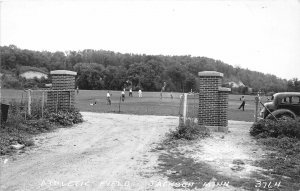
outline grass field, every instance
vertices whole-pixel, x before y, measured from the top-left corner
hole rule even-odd
[[[179,115],[180,101],[180,97],[181,93],[173,93],[173,99],[171,99],[169,92],[164,92],[162,100],[160,97],[160,92],[143,92],[143,97],[139,98],[137,92],[133,92],[133,97],[128,97],[128,92],[126,92],[126,97],[124,102],[120,101],[121,91],[111,91],[112,97],[111,95],[112,104],[107,106],[106,101],[106,95],[107,91],[103,90],[80,90],[78,95],[76,95],[76,107],[82,111],[103,112],[109,112],[120,113],[144,115],[166,115],[177,116]],[[246,102],[245,111],[239,110],[238,108],[241,103],[240,99],[241,95],[229,95],[228,114],[228,120],[249,121],[254,121],[254,96],[246,95]],[[23,101],[25,101],[27,96],[25,92],[21,90],[1,89],[1,100],[11,101],[13,99],[21,101],[23,93]],[[198,100],[198,96],[188,96],[188,100],[189,106],[188,111],[189,115],[197,115]],[[33,93],[33,99],[37,98],[41,98],[41,92],[37,93]],[[95,106],[90,104],[96,102]]]

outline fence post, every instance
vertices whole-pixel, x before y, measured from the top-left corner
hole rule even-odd
[[[121,97],[120,95],[119,107],[119,112],[120,114],[120,109],[121,101]]]
[[[42,93],[42,117],[43,119],[44,107],[44,90]]]
[[[254,114],[255,120],[256,123],[258,119],[258,108],[259,102],[259,98],[257,95],[255,98],[255,112]]]
[[[28,98],[28,115],[31,115],[31,90],[29,90],[31,89],[27,90]]]
[[[186,123],[187,109],[187,93],[184,93],[183,109],[183,122],[185,126]]]
[[[183,95],[180,95],[180,102],[178,115],[179,117],[179,125],[181,125],[183,120],[182,117],[181,113],[182,109],[183,101]]]

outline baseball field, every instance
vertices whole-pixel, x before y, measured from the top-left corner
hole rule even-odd
[[[106,96],[107,90],[79,90],[79,93],[76,92],[76,107],[81,111],[86,111],[102,113],[121,113],[126,114],[147,115],[178,116],[180,113],[180,109],[182,106],[180,102],[180,96],[183,93],[173,92],[172,94],[173,98],[171,98],[171,92],[163,92],[161,99],[160,92],[143,92],[142,97],[138,97],[138,92],[133,91],[133,96],[130,98],[128,92],[126,92],[124,101],[121,100],[121,91],[110,91],[111,95],[111,105],[108,106]],[[245,111],[239,110],[238,108],[241,103],[240,98],[243,95],[233,95],[229,94],[228,113],[228,120],[248,121],[250,122],[254,120],[254,96],[246,95],[246,102]],[[27,98],[27,93],[23,90],[1,89],[1,100],[5,100],[7,102],[13,100],[26,102]],[[199,100],[197,95],[192,94],[188,96],[188,115],[193,116],[197,116],[197,109]],[[32,92],[32,99],[41,99],[41,92]]]

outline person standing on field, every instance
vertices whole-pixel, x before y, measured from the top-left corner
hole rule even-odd
[[[130,97],[134,96],[132,94],[132,88],[130,88],[129,93],[129,97]]]
[[[111,97],[109,90],[107,93],[107,104],[110,105],[111,105],[111,101],[110,97]]]
[[[237,109],[241,109],[242,108],[244,112],[245,102],[245,97],[243,95],[240,100],[242,101],[242,102],[239,108]]]
[[[139,97],[142,97],[142,90],[139,90],[138,95],[139,93]]]
[[[125,93],[124,89],[121,93],[122,100],[124,103],[125,97]]]

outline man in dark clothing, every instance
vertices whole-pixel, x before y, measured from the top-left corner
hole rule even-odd
[[[241,109],[242,108],[244,112],[245,102],[245,97],[243,95],[241,99],[242,103],[238,109]]]

